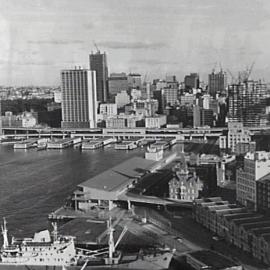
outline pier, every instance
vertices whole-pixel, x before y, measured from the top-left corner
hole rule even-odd
[[[28,140],[19,141],[21,142],[16,142],[13,146],[14,149],[28,149],[36,146],[38,141],[37,139],[26,139]]]

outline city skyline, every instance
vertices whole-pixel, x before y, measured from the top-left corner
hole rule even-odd
[[[16,1],[0,0],[2,8],[0,19],[0,31],[3,41],[0,46],[0,85],[60,85],[60,70],[72,68],[76,65],[89,68],[88,58],[91,51],[96,51],[94,40],[102,52],[107,51],[109,72],[138,72],[143,75],[147,74],[148,80],[158,77],[163,77],[167,74],[175,74],[179,80],[191,72],[198,72],[204,80],[207,80],[207,74],[211,72],[216,62],[221,64],[225,71],[228,67],[236,75],[237,70],[243,70],[254,61],[256,62],[251,77],[270,80],[269,71],[270,54],[267,49],[270,34],[267,30],[270,25],[270,4],[267,0],[255,1],[221,1],[217,2],[212,0],[200,1],[177,1],[173,0],[165,1],[125,1],[121,0],[105,1],[93,1],[80,0],[75,2],[62,0],[52,1],[36,1],[30,0]]]

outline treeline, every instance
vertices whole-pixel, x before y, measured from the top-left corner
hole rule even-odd
[[[26,99],[6,100],[2,100],[1,103],[1,108],[2,114],[3,116],[6,111],[11,111],[12,113],[16,115],[21,113],[25,111],[31,111],[31,109],[37,112],[47,111],[47,106],[46,108],[47,103],[49,103],[53,101],[53,99],[39,99],[33,98],[35,99],[24,100]]]

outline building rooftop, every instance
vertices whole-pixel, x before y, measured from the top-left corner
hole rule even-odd
[[[243,218],[235,219],[232,220],[234,224],[238,225],[238,226],[249,223],[253,223],[257,221],[261,221],[259,220],[264,216],[260,215],[254,214],[254,216],[248,217]]]
[[[255,151],[257,152],[252,153],[254,152],[249,152],[245,155],[245,159],[247,159],[261,161],[269,160],[270,158],[270,152],[262,151]]]
[[[239,213],[227,214],[224,215],[225,219],[228,221],[236,219],[245,218],[252,217],[254,214],[246,212],[245,208],[244,210],[243,208],[242,212]]]
[[[195,199],[195,202],[198,203],[206,203],[213,202],[222,201],[221,197],[209,197],[211,198],[199,199]]]
[[[225,215],[226,213],[230,214],[237,213],[241,213],[243,209],[244,208],[240,208],[236,206],[232,206],[227,209],[222,209],[216,210],[216,214],[221,215]]]
[[[260,181],[258,182],[263,183],[269,182],[270,184],[270,173],[267,174],[256,181]]]
[[[219,206],[226,206],[230,203],[227,201],[217,201],[215,202],[203,202],[202,201],[201,206],[207,208],[205,207],[209,208]]]
[[[257,236],[264,234],[270,233],[270,226],[266,227],[267,226],[260,228],[255,228],[251,229],[252,233]]]
[[[262,227],[270,226],[270,218],[268,218],[262,217],[261,219],[256,221],[257,222],[252,222],[245,224],[242,225],[242,226],[245,230],[249,230],[255,228],[264,228]]]
[[[97,189],[108,191],[113,191],[120,190],[132,183],[135,178],[140,177],[150,170],[155,161],[149,160],[139,157],[134,157],[130,159],[98,175],[97,175],[82,183],[79,186]]]
[[[231,209],[231,206],[227,204],[216,204],[218,205],[208,206],[210,212],[215,212],[219,210]]]
[[[188,254],[190,256],[203,263],[206,265],[211,267],[211,269],[215,269],[217,270],[221,269],[225,269],[229,267],[237,266],[237,264],[228,258],[220,254],[213,251],[207,250],[200,250]]]

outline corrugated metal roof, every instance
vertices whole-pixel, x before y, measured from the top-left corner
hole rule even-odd
[[[139,157],[134,157],[130,159],[90,179],[78,185],[81,186],[91,188],[98,189],[106,191],[112,191],[121,190],[125,186],[126,186],[134,180],[134,178],[139,177],[146,173],[156,161],[149,160]]]

